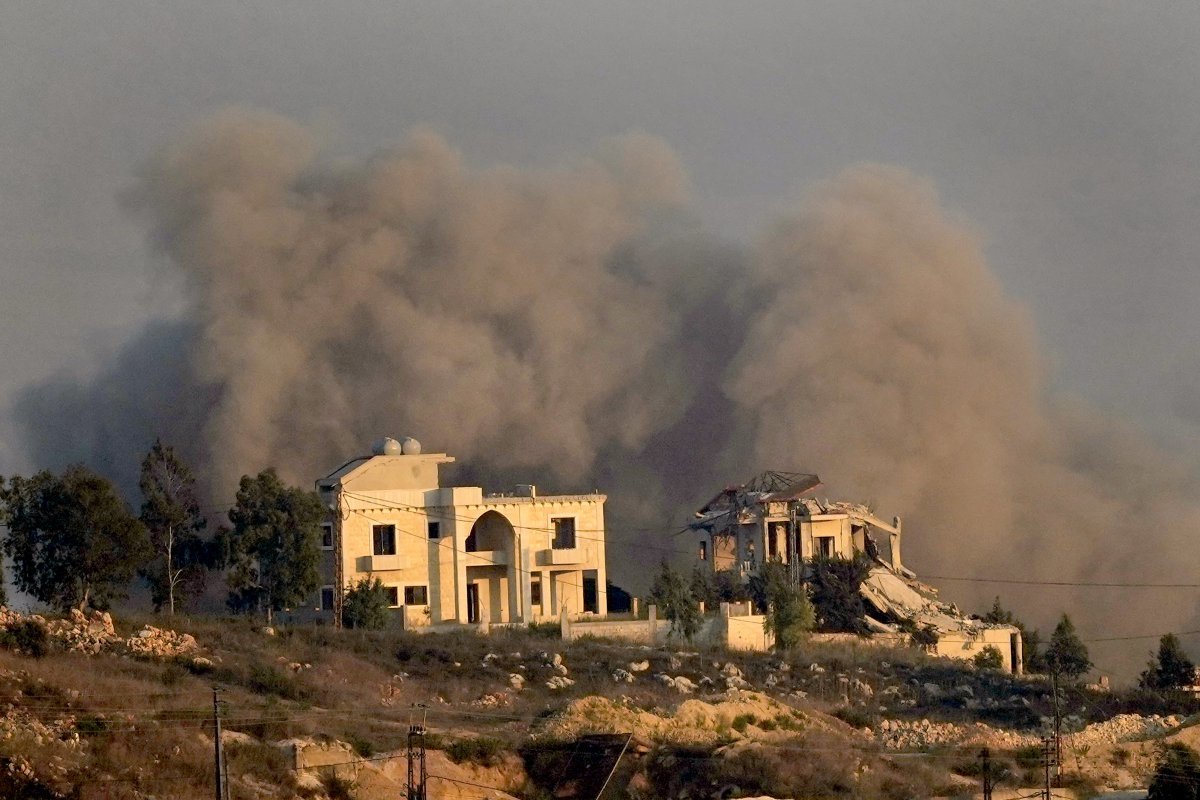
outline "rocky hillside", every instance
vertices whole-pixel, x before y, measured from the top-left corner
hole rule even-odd
[[[978,787],[978,750],[989,746],[1004,786],[1035,786],[1040,774],[1039,738],[1054,707],[1047,683],[928,658],[914,651],[882,651],[850,645],[809,645],[783,656],[648,648],[601,641],[561,642],[555,629],[427,635],[335,631],[317,627],[272,630],[243,619],[114,619],[102,614],[48,620],[0,610],[0,796],[39,798],[210,798],[213,793],[212,687],[219,688],[228,776],[233,798],[395,798],[407,782],[406,746],[410,725],[424,721],[431,798],[492,796],[590,798],[603,788],[605,798],[799,796],[912,797],[962,795]],[[1064,765],[1075,787],[1144,785],[1156,738],[1194,736],[1182,709],[1150,708],[1136,697],[1069,690],[1059,699],[1067,711]]]

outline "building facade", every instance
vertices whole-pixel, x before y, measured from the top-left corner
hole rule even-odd
[[[439,467],[455,460],[446,454],[423,454],[416,440],[383,439],[375,444],[372,455],[353,459],[317,481],[317,489],[331,514],[323,529],[325,583],[314,603],[317,613],[333,621],[339,615],[343,593],[364,578],[381,580],[398,620],[408,628],[446,624],[512,624],[557,619],[559,612],[607,614],[604,514],[604,494],[539,496],[534,485],[518,486],[508,494],[485,494],[480,486],[441,486]]]
[[[822,484],[814,474],[766,472],[745,484],[723,490],[697,511],[691,527],[698,535],[697,559],[713,571],[732,570],[744,579],[755,573],[763,561],[775,561],[798,566],[820,557],[848,558],[859,552],[869,553],[874,558],[880,557],[896,571],[905,571],[900,561],[901,521],[897,516],[890,523],[877,518],[866,506],[843,502],[820,501],[808,495]]]

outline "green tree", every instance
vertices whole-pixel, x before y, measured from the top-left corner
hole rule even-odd
[[[1161,637],[1157,657],[1148,663],[1147,670],[1142,673],[1139,680],[1140,685],[1144,688],[1156,691],[1170,691],[1195,684],[1195,665],[1183,651],[1178,638],[1173,634],[1167,634]]]
[[[815,608],[818,625],[822,630],[863,634],[867,633],[865,604],[860,591],[861,584],[868,578],[873,564],[862,552],[849,559],[837,557],[819,557],[812,562],[812,571],[810,579],[811,601]]]
[[[166,606],[168,614],[174,615],[177,603],[199,596],[203,591],[207,574],[208,550],[200,535],[206,524],[197,498],[193,474],[172,448],[157,440],[142,461],[139,485],[143,498],[140,518],[149,532],[154,557],[140,572],[151,586],[152,598],[156,612]]]
[[[44,470],[27,479],[16,475],[0,487],[0,507],[8,532],[3,551],[11,558],[15,584],[21,591],[60,610],[91,607],[104,609],[115,599],[124,597],[130,580],[151,553],[145,526],[132,514],[109,481],[81,465],[69,466],[60,477]]]
[[[664,560],[648,594],[650,602],[657,606],[660,613],[671,622],[671,634],[679,636],[690,642],[699,630],[702,620],[697,599],[687,581]]]
[[[689,589],[696,600],[703,603],[706,610],[711,611],[719,606],[720,600],[713,574],[706,564],[696,564],[693,569],[689,584]]]
[[[1157,752],[1158,758],[1154,775],[1149,785],[1148,800],[1200,800],[1200,756],[1191,748],[1181,743],[1173,742],[1168,744],[1159,744]]]
[[[1073,623],[1067,615],[1063,614],[1052,635],[1045,654],[1045,661],[1050,670],[1069,679],[1076,679],[1088,671],[1092,665],[1085,645],[1076,633]]]
[[[791,582],[788,566],[776,560],[762,563],[754,583],[761,585],[766,607],[766,631],[775,635],[775,647],[781,650],[789,650],[800,642],[815,626],[815,610],[804,587]]]
[[[230,517],[233,528],[224,530],[219,534],[219,546],[223,562],[229,571],[227,578],[230,589],[229,606],[235,610],[246,612],[265,612],[269,625],[274,612],[298,605],[320,586],[320,524],[326,514],[318,496],[315,492],[284,486],[273,469],[267,469],[254,476],[243,476]]]
[[[343,603],[342,617],[344,626],[352,629],[381,630],[387,626],[390,616],[389,608],[390,602],[385,588],[378,578],[363,577],[347,591]]]
[[[1046,662],[1045,653],[1042,647],[1040,630],[1034,629],[1022,632],[1022,648],[1024,669],[1029,674],[1039,674],[1048,672],[1049,668]]]

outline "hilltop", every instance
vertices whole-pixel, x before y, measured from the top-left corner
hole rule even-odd
[[[395,798],[407,781],[405,749],[410,723],[426,720],[430,797],[594,797],[610,774],[605,797],[863,796],[892,798],[965,795],[978,790],[979,748],[992,748],[994,767],[1011,787],[1039,782],[1038,738],[1054,706],[1048,683],[901,650],[879,650],[851,643],[803,645],[787,656],[634,646],[599,640],[560,641],[556,627],[503,630],[490,635],[341,631],[316,626],[269,629],[247,619],[75,616],[41,622],[4,611],[0,672],[0,794],[6,797],[211,798],[213,793],[212,687],[220,687],[228,775],[234,798]],[[1078,787],[1144,785],[1152,761],[1150,741],[1164,735],[1199,739],[1175,707],[1149,705],[1147,698],[1074,689],[1064,694],[1068,730],[1083,729],[1066,740],[1067,782]]]

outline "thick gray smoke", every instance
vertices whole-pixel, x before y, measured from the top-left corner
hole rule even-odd
[[[669,535],[716,489],[765,469],[819,471],[833,495],[870,502],[882,514],[906,518],[906,560],[922,573],[1089,580],[1189,580],[1198,564],[1188,539],[1200,525],[1197,478],[1130,432],[1082,407],[1048,398],[1031,322],[991,275],[972,228],[947,216],[930,185],[899,169],[860,165],[815,189],[806,205],[771,226],[750,248],[714,242],[697,229],[689,214],[686,176],[667,145],[646,136],[624,136],[554,170],[470,169],[444,139],[425,131],[363,163],[328,165],[305,130],[277,116],[233,110],[204,123],[150,165],[130,200],[172,265],[186,277],[189,311],[184,322],[155,326],[91,383],[62,379],[29,389],[19,406],[34,457],[47,467],[78,458],[127,477],[156,434],[184,447],[209,478],[213,501],[227,500],[239,475],[273,464],[290,480],[307,484],[383,434],[412,434],[469,464],[469,475],[497,489],[513,477],[549,481],[555,489],[605,489],[609,494],[616,579],[642,589],[647,553],[690,549],[685,537]],[[1085,632],[1154,632],[1183,626],[1196,609],[1171,594],[1023,590],[1017,606],[1042,624],[1066,608]],[[998,587],[949,585],[951,593],[978,608]],[[1128,660],[1101,650],[1102,666]],[[1152,642],[1126,647],[1139,658]]]

